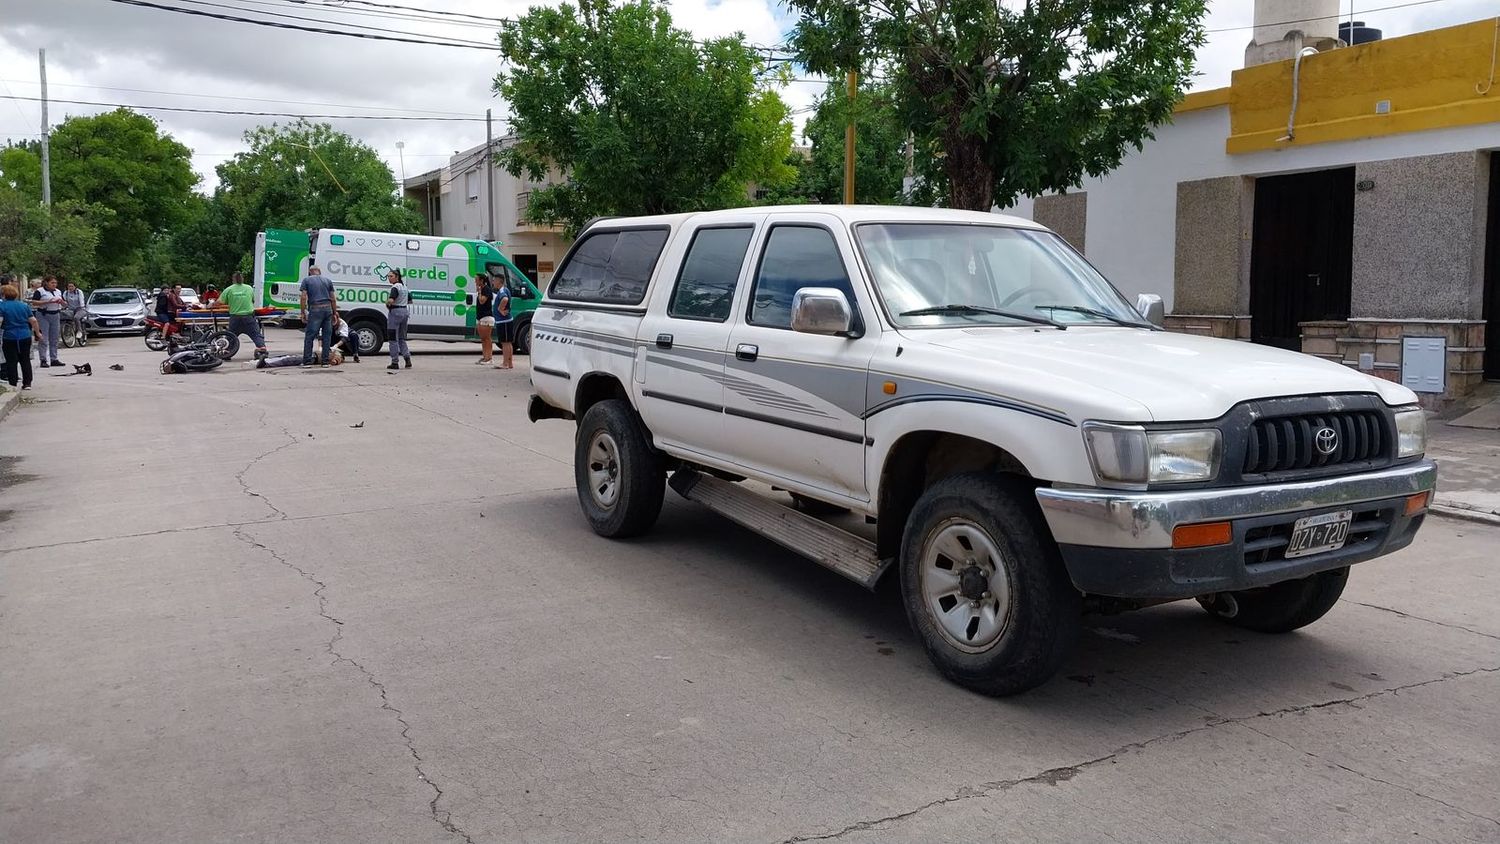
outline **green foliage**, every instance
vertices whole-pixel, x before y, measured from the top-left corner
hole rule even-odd
[[[673,27],[669,11],[659,0],[635,0],[616,6],[605,0],[579,0],[554,7],[535,7],[514,26],[503,29],[499,38],[506,69],[496,77],[494,89],[510,106],[518,143],[501,151],[497,159],[511,173],[541,184],[560,169],[567,181],[532,191],[528,216],[535,222],[560,222],[572,233],[594,216],[670,213],[745,205],[750,183],[768,186],[789,182],[795,174],[787,162],[792,130],[785,104],[765,80],[764,65],[739,37],[716,39],[699,46],[687,32]]]
[[[67,200],[55,203],[50,212],[37,201],[8,185],[0,184],[0,263],[0,271],[21,273],[34,277],[50,274],[87,288],[100,286],[93,277],[97,264],[96,254],[101,240],[101,230],[111,222],[113,213],[108,209]]]
[[[1117,166],[1129,148],[1137,149],[1170,114],[1191,79],[1195,49],[1204,41],[1205,0],[1052,0],[1015,6],[979,0],[788,0],[789,6],[803,15],[791,41],[801,61],[817,73],[838,74],[849,68],[874,69],[888,77],[902,125],[916,136],[918,173],[931,185],[946,181],[950,206],[981,210],[1012,204],[1017,198],[1077,187],[1085,175],[1098,176]]]
[[[100,268],[117,274],[139,264],[141,251],[154,235],[181,220],[199,178],[191,168],[190,149],[161,131],[152,118],[123,108],[93,116],[67,118],[52,131],[50,142],[51,185],[54,202],[104,207],[113,213],[106,218],[91,214],[98,226],[97,262]],[[26,144],[0,152],[0,171],[4,181],[27,197],[41,198],[40,144]]]
[[[300,229],[330,227],[404,233],[420,232],[424,221],[412,204],[397,197],[395,177],[373,149],[326,124],[299,120],[287,126],[261,126],[245,133],[248,149],[216,167],[220,182],[209,209],[192,221],[177,238],[180,256],[185,262],[202,261],[214,267],[220,274],[233,271],[253,248],[256,233],[267,228]]]
[[[804,131],[811,149],[807,157],[797,153],[793,161],[798,172],[795,181],[769,193],[764,204],[788,204],[798,202],[837,204],[843,201],[845,129],[852,115],[857,131],[855,162],[855,202],[862,204],[896,204],[906,201],[902,191],[906,167],[906,131],[896,107],[893,91],[886,84],[863,84],[851,104],[843,84],[830,84],[815,104],[815,110]]]

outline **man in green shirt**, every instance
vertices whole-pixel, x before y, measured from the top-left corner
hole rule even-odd
[[[242,274],[236,273],[232,275],[231,284],[221,293],[218,302],[227,308],[230,315],[228,330],[232,333],[248,335],[255,344],[255,355],[257,359],[266,357],[267,353],[264,337],[255,314],[254,295],[253,288],[244,281]]]

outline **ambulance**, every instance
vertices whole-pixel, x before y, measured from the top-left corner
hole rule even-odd
[[[530,349],[532,316],[541,297],[538,288],[493,244],[478,240],[323,228],[308,231],[269,229],[258,234],[254,259],[257,305],[288,309],[290,318],[299,313],[300,281],[314,265],[334,284],[340,311],[359,340],[361,354],[377,354],[386,340],[387,272],[398,268],[411,293],[409,338],[452,341],[476,340],[477,311],[473,279],[480,271],[503,279],[511,292],[512,313],[516,321],[517,352]]]

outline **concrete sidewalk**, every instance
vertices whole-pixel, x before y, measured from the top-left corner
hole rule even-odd
[[[1434,509],[1441,514],[1471,518],[1500,525],[1500,431],[1452,426],[1436,419],[1429,419],[1427,454],[1439,465],[1438,489]]]

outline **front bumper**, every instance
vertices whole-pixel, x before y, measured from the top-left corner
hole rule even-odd
[[[1426,511],[1407,516],[1404,503],[1409,496],[1435,489],[1436,469],[1431,461],[1421,460],[1380,471],[1297,483],[1175,492],[1152,492],[1039,488],[1036,495],[1075,586],[1087,594],[1138,599],[1175,599],[1259,587],[1357,563],[1398,550],[1411,542]],[[1279,556],[1293,523],[1299,518],[1347,509],[1355,511],[1347,543],[1341,549],[1288,560]],[[1173,549],[1172,535],[1178,525],[1230,521],[1232,542],[1205,548]]]
[[[145,326],[145,317],[90,316],[85,322],[88,332],[95,335],[102,335],[115,333],[128,334],[136,334],[141,333]]]

